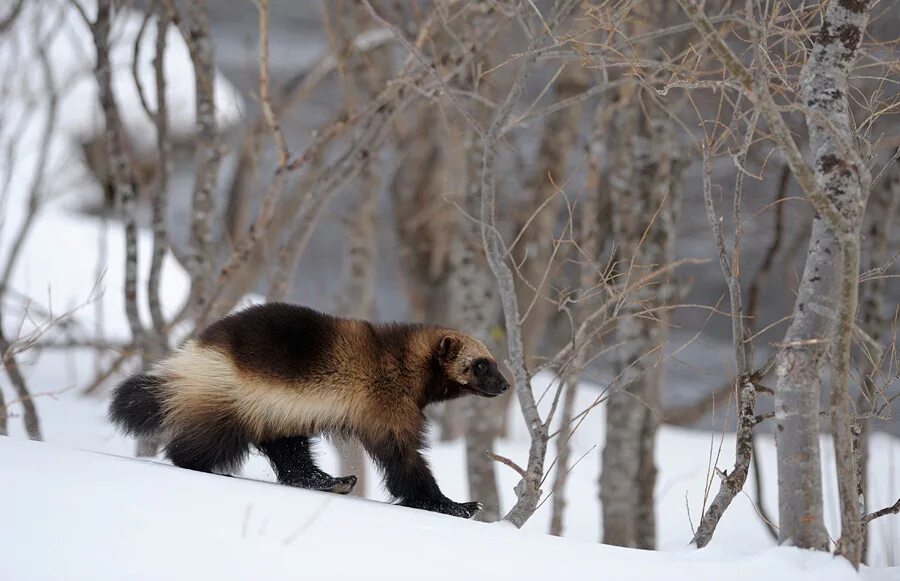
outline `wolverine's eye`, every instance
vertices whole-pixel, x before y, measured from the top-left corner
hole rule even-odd
[[[476,374],[481,375],[485,374],[488,370],[488,366],[486,362],[484,361],[480,361],[476,363],[475,368]]]

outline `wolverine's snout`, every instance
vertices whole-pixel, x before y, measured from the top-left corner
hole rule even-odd
[[[498,373],[498,374],[485,379],[480,382],[478,391],[485,397],[495,397],[505,392],[509,389],[510,385],[508,381],[503,376]]]
[[[493,390],[495,395],[499,395],[505,392],[509,389],[510,385],[506,379],[501,377],[497,380]]]

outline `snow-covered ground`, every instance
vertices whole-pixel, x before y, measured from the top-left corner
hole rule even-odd
[[[597,485],[604,416],[602,405],[589,415],[573,438],[574,458],[584,457],[572,471],[567,497],[565,540],[546,536],[551,503],[544,504],[521,532],[502,524],[486,525],[360,499],[333,496],[259,482],[194,473],[166,465],[163,460],[131,460],[134,442],[116,433],[105,419],[105,395],[83,397],[78,391],[109,358],[98,362],[92,350],[49,350],[25,352],[20,360],[37,405],[46,443],[25,442],[20,408],[4,375],[0,386],[10,406],[10,437],[0,439],[0,579],[245,578],[514,578],[708,579],[851,579],[857,576],[843,560],[774,545],[754,509],[752,480],[727,512],[709,548],[697,551],[686,547],[710,483],[716,493],[712,465],[728,470],[734,454],[733,436],[664,427],[659,434],[657,505],[660,552],[649,552],[597,545],[600,526]],[[48,310],[57,315],[82,303],[70,332],[84,338],[100,330],[105,337],[124,340],[128,335],[122,299],[123,263],[121,226],[73,214],[68,203],[90,189],[79,161],[78,140],[97,131],[100,120],[90,82],[91,54],[84,26],[64,1],[39,16],[28,8],[18,25],[48,31],[55,26],[66,33],[46,46],[65,92],[59,125],[51,138],[50,173],[42,186],[46,201],[8,283],[14,292],[3,303],[5,331],[13,337],[41,328]],[[21,30],[22,39],[0,45],[0,67],[16,77],[6,82],[0,137],[16,149],[15,165],[0,157],[1,187],[0,261],[4,260],[25,210],[46,115],[46,99],[42,99],[34,45]],[[877,433],[872,440],[869,502],[874,508],[893,502],[900,490],[900,440]],[[129,50],[140,21],[134,14],[122,13],[116,27],[116,90],[129,127],[146,135],[143,114],[130,81]],[[462,444],[436,444],[429,455],[440,485],[451,499],[467,500]],[[900,518],[890,517],[872,523],[870,562],[877,567],[900,564]],[[774,442],[763,435],[759,443],[766,505],[777,518]],[[188,287],[184,273],[170,257],[164,270],[164,303],[168,312],[176,310]],[[832,447],[823,439],[827,522],[833,537],[838,530]],[[169,85],[180,116],[172,122],[186,132],[192,126],[189,73]],[[509,438],[498,443],[498,452],[523,463],[527,453],[526,431],[518,419]],[[223,80],[219,88],[226,123],[240,113],[239,99]],[[500,465],[496,468],[505,507],[511,506],[517,475]],[[252,456],[242,476],[270,482],[275,478],[262,457]],[[171,71],[188,71],[183,43],[173,34]],[[863,568],[864,579],[900,579],[900,569]],[[578,409],[587,407],[600,392],[586,384],[579,395]],[[145,231],[140,238],[142,272],[146,274],[151,239]],[[322,446],[322,465],[333,473],[338,462],[330,446]],[[377,502],[385,499],[375,475],[368,495]],[[153,28],[146,31],[144,59],[152,58]],[[550,378],[542,377],[534,388],[541,392]],[[51,329],[47,337],[61,338],[60,329]],[[152,73],[142,60],[143,79]],[[152,103],[152,81],[144,83]]]
[[[897,570],[864,568],[859,576],[841,559],[791,548],[775,548],[740,557],[711,550],[659,552],[624,549],[518,531],[508,525],[480,523],[364,500],[198,473],[147,462],[67,449],[55,446],[0,438],[0,462],[17,477],[3,479],[0,485],[4,506],[4,525],[0,530],[0,576],[5,579],[476,579],[623,579],[719,580],[727,575],[730,580],[789,579],[793,580],[896,579]]]

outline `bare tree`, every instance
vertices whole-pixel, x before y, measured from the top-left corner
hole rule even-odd
[[[481,105],[473,116],[479,126],[467,125],[462,135],[462,148],[465,171],[459,204],[463,211],[457,214],[454,243],[450,253],[451,269],[451,319],[455,324],[481,340],[496,354],[499,347],[495,331],[500,320],[495,287],[479,242],[479,223],[470,217],[477,214],[483,170],[478,145],[478,131],[488,120],[491,111]],[[466,450],[466,465],[470,496],[479,499],[483,506],[475,518],[490,522],[500,517],[500,505],[494,464],[489,456],[500,430],[499,420],[504,408],[495,402],[479,402],[471,399],[462,404]],[[483,61],[476,64],[465,84],[476,94],[491,96],[488,87],[478,81],[479,69],[489,69],[490,50],[482,54]]]
[[[579,264],[579,296],[573,308],[574,319],[579,320],[589,313],[589,306],[597,301],[590,300],[604,281],[604,269],[600,263],[610,228],[608,190],[609,184],[606,139],[615,108],[604,100],[599,103],[594,111],[593,128],[587,145],[588,165],[587,193],[580,209],[579,244],[577,255]],[[570,469],[571,439],[575,429],[574,420],[575,404],[578,387],[586,362],[586,352],[580,351],[573,359],[564,378],[565,384],[556,443],[555,473],[552,491],[553,496],[550,529],[550,534],[562,537],[566,503],[566,486]]]
[[[378,225],[378,206],[382,187],[376,155],[374,159],[363,167],[357,181],[358,199],[354,214],[348,220],[348,248],[344,263],[345,290],[339,305],[340,312],[366,319],[373,317],[376,256],[376,229]],[[356,50],[354,39],[371,26],[369,14],[360,6],[339,2],[324,2],[323,9],[342,84],[342,90],[348,111],[359,110],[361,103],[376,97],[390,77],[392,66],[389,49],[380,49],[366,53]],[[364,497],[366,485],[366,468],[362,446],[358,442],[343,438],[337,444],[341,461],[341,473],[356,473],[359,479],[353,493]]]
[[[216,260],[213,235],[214,205],[213,201],[218,181],[221,153],[216,116],[215,89],[215,70],[212,38],[210,38],[206,0],[190,0],[188,7],[188,23],[182,23],[172,0],[164,0],[170,20],[178,27],[188,47],[194,71],[195,81],[195,114],[197,126],[197,136],[195,144],[195,170],[192,200],[191,233],[191,249],[185,266],[191,275],[191,308],[198,318],[197,324],[202,327],[206,318],[211,291],[212,275]]]
[[[41,209],[48,170],[47,166],[52,134],[57,128],[59,97],[50,61],[45,48],[48,39],[43,38],[43,32],[38,29],[36,48],[41,67],[41,78],[47,97],[45,120],[33,176],[29,188],[26,214],[12,238],[13,244],[6,257],[6,261],[0,274],[0,360],[22,407],[26,433],[31,440],[43,440],[38,413],[16,355],[17,337],[9,338],[4,330],[3,303],[8,295],[10,280],[35,221]],[[0,394],[0,434],[7,434],[7,405]],[[4,26],[9,26],[17,17],[23,3],[19,2],[3,22]],[[57,34],[52,26],[49,34]],[[11,164],[13,160],[11,155],[6,161]]]
[[[168,348],[166,322],[161,309],[160,292],[162,263],[168,248],[168,235],[166,223],[166,212],[168,201],[169,175],[171,171],[171,145],[169,141],[169,116],[166,93],[165,58],[169,20],[168,13],[161,4],[157,11],[157,24],[154,61],[153,59],[156,95],[156,110],[153,116],[156,131],[157,153],[156,186],[153,191],[152,210],[153,249],[147,287],[148,302],[154,335],[154,340],[150,342],[150,346],[159,350],[160,357]]]
[[[711,159],[708,145],[704,147],[704,178],[703,191],[707,217],[714,239],[721,269],[728,285],[732,327],[732,339],[736,368],[735,390],[738,394],[737,401],[738,414],[736,436],[736,458],[734,468],[722,477],[720,489],[703,516],[692,540],[699,548],[708,544],[720,519],[734,498],[743,488],[749,471],[753,449],[753,438],[752,431],[755,425],[755,410],[756,388],[752,380],[751,366],[752,360],[752,344],[747,341],[748,335],[745,328],[743,301],[739,273],[740,245],[743,232],[742,215],[742,203],[744,175],[742,171],[758,120],[758,114],[751,118],[744,143],[736,158],[738,169],[734,194],[733,224],[734,232],[730,256],[725,244],[721,221],[716,216],[711,184]]]
[[[871,177],[854,139],[847,99],[847,75],[855,60],[869,16],[871,2],[830,2],[824,10],[822,25],[800,75],[799,88],[815,161],[811,169],[806,163],[768,86],[767,70],[750,71],[731,50],[695,0],[677,0],[729,73],[758,109],[777,144],[784,149],[791,170],[817,212],[792,320],[778,354],[776,398],[776,439],[779,461],[780,539],[804,547],[826,550],[828,542],[822,519],[821,469],[819,457],[818,398],[821,388],[821,372],[826,363],[826,348],[831,348],[832,382],[830,411],[834,441],[841,506],[842,533],[836,550],[858,566],[862,545],[856,471],[852,446],[849,390],[850,349],[857,303],[860,229]],[[752,32],[757,63],[763,64],[761,38]]]
[[[539,337],[545,335],[553,309],[554,297],[548,297],[548,282],[554,280],[553,271],[559,269],[561,262],[555,254],[554,234],[559,222],[560,210],[564,205],[561,191],[565,184],[570,154],[577,144],[578,129],[582,116],[581,103],[547,114],[542,128],[537,152],[524,186],[531,199],[519,210],[523,216],[518,220],[517,263],[522,265],[518,284],[519,302],[526,307],[523,335],[526,357],[533,358],[537,351]],[[554,80],[553,92],[559,100],[571,98],[583,92],[587,87],[586,71],[581,63],[563,63]]]
[[[820,242],[813,240],[811,246],[813,268],[804,284],[814,285],[816,276],[828,277],[828,267],[819,260],[840,254],[839,267],[833,271],[832,288],[827,289],[837,302],[826,315],[837,319],[836,334],[832,340],[833,364],[830,408],[841,511],[841,534],[836,550],[858,568],[862,551],[861,508],[851,433],[850,392],[851,345],[857,308],[860,253],[860,236],[871,180],[867,165],[854,142],[854,131],[850,117],[848,96],[848,75],[857,57],[860,44],[868,23],[872,2],[863,0],[855,2],[829,2],[811,53],[801,73],[802,95],[808,108],[806,117],[814,159],[816,185],[821,189],[831,212]],[[813,238],[817,235],[823,221],[814,219]],[[803,319],[803,313],[795,313],[795,321]],[[818,338],[822,335],[807,335],[802,338]]]
[[[655,547],[655,520],[653,514],[653,490],[656,472],[653,456],[667,318],[662,313],[648,316],[645,311],[665,304],[672,287],[665,283],[655,287],[645,287],[621,303],[617,334],[619,344],[618,383],[608,402],[606,437],[600,482],[600,496],[603,507],[603,539],[605,543],[646,548]],[[623,100],[634,99],[634,105],[621,111],[614,125],[618,140],[626,145],[620,149],[611,189],[613,231],[617,246],[617,262],[621,276],[626,281],[648,269],[671,263],[674,259],[674,229],[681,164],[673,156],[672,127],[659,113],[653,114],[655,105],[647,104],[650,114],[642,113],[640,94],[620,95]]]
[[[865,273],[871,273],[872,278],[860,287],[860,327],[876,344],[880,344],[889,330],[889,319],[886,312],[885,299],[887,280],[878,274],[896,258],[890,255],[889,246],[893,227],[900,211],[900,164],[893,160],[882,185],[874,190],[871,197],[872,218],[868,233],[869,245]],[[872,418],[878,417],[881,406],[877,403],[885,392],[887,380],[882,380],[881,373],[888,350],[879,350],[865,343],[861,348],[864,353],[864,358],[860,372],[862,377],[861,389],[856,405],[858,416],[857,468],[858,474],[858,486],[864,511],[867,504],[865,493],[868,487],[868,448]],[[868,538],[868,529],[864,526],[864,541]],[[861,558],[865,561],[866,551],[864,547]],[[867,278],[864,273],[860,280]]]

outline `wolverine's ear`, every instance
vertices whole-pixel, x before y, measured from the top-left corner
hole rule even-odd
[[[448,363],[456,359],[461,349],[462,345],[461,341],[455,337],[448,335],[442,338],[438,350],[438,355],[440,360],[445,363]]]

